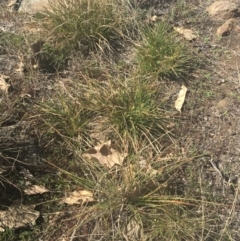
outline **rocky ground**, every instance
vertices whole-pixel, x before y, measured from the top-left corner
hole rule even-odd
[[[207,0],[163,1],[141,1],[142,7],[150,9],[151,17],[157,16],[161,17],[172,11],[174,18],[169,21],[172,26],[191,30],[195,37],[187,44],[203,57],[202,67],[193,74],[194,81],[187,81],[189,91],[181,115],[181,121],[178,127],[178,136],[174,143],[181,147],[183,152],[199,150],[204,154],[201,158],[197,159],[196,164],[190,168],[190,172],[196,174],[183,177],[186,192],[193,192],[194,183],[200,183],[209,190],[202,193],[202,199],[208,192],[212,193],[215,199],[224,205],[214,214],[222,223],[222,230],[226,229],[229,234],[229,240],[240,240],[240,214],[239,210],[240,200],[239,192],[240,184],[239,176],[240,170],[239,158],[240,154],[240,85],[240,1],[223,0],[219,1]],[[42,164],[41,155],[38,143],[38,136],[34,135],[30,121],[25,121],[25,115],[34,103],[43,96],[50,95],[55,81],[53,74],[40,73],[35,80],[24,81],[24,71],[22,67],[22,57],[15,47],[7,53],[1,47],[1,41],[2,33],[16,33],[25,31],[23,22],[30,20],[38,1],[32,1],[32,5],[22,5],[29,1],[23,0],[21,1],[0,1],[0,56],[0,80],[4,80],[0,86],[0,95],[5,97],[1,99],[0,109],[8,110],[8,116],[0,115],[0,175],[12,169],[12,160],[21,159],[11,174],[11,180],[17,179],[21,172],[30,172],[39,176],[42,172],[46,172],[46,164]],[[18,189],[12,185],[7,184],[8,177],[1,181],[7,189],[0,187],[0,208],[4,208],[11,203],[21,202]],[[178,87],[169,85],[169,96],[176,95]],[[68,70],[61,74],[65,77],[72,76],[72,71]],[[181,170],[185,176],[186,170]],[[27,64],[31,64],[29,58]],[[7,83],[7,87],[2,84]],[[15,97],[16,101],[12,101]]]

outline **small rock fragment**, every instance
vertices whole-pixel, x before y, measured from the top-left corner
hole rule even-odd
[[[217,103],[217,107],[219,108],[223,108],[227,106],[228,102],[226,98],[224,99],[223,99]]]
[[[21,5],[18,11],[21,12],[32,14],[34,14],[41,11],[45,10],[45,8],[49,9],[50,5],[50,4],[49,0],[25,0],[21,2]]]
[[[215,20],[229,19],[234,17],[238,12],[238,5],[235,3],[228,0],[221,0],[215,2],[206,9],[210,16]]]
[[[217,29],[217,33],[216,33],[217,35],[222,37],[223,36],[228,36],[234,28],[235,23],[236,25],[236,20],[232,18],[228,20],[222,25]]]
[[[16,3],[17,5],[17,0],[11,0],[7,5],[7,7],[11,7],[10,8],[14,6]]]

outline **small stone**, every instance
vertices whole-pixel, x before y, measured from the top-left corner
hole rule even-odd
[[[21,3],[20,7],[18,11],[21,12],[32,14],[34,14],[41,11],[45,10],[45,8],[49,8],[50,5],[49,0],[22,0]]]
[[[224,99],[223,99],[217,103],[217,107],[222,108],[226,107],[228,103],[226,98]]]
[[[217,33],[216,33],[217,35],[222,37],[223,36],[228,36],[234,28],[235,24],[236,24],[236,20],[232,18],[228,20],[222,25],[217,29]]]
[[[210,16],[215,20],[229,19],[235,17],[238,12],[238,5],[235,3],[228,0],[221,0],[215,2],[206,9]]]

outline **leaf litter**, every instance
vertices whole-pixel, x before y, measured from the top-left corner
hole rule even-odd
[[[35,222],[40,215],[40,212],[37,211],[32,208],[33,207],[27,206],[12,206],[6,211],[0,211],[0,232],[4,232],[6,230],[4,229],[20,228],[27,227],[35,224]]]
[[[41,194],[48,192],[49,192],[49,190],[43,186],[33,185],[24,190],[24,193],[28,195]]]
[[[174,30],[183,35],[186,40],[191,41],[195,40],[197,38],[196,36],[191,29],[185,29],[181,27],[174,27]]]
[[[100,164],[109,168],[111,168],[115,165],[120,165],[120,167],[123,163],[124,158],[127,156],[127,153],[121,153],[117,145],[111,142],[111,140],[109,141],[104,143],[88,149],[83,155],[84,158],[88,158],[90,159],[97,160]]]
[[[71,205],[76,204],[83,204],[91,202],[94,202],[93,193],[87,190],[76,190],[74,191],[69,193],[69,196],[63,199],[61,202],[67,204]]]
[[[181,111],[181,109],[185,101],[185,97],[186,97],[187,90],[186,86],[182,85],[180,92],[179,92],[177,100],[175,102],[175,107],[180,113]]]

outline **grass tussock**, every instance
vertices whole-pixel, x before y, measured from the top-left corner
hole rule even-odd
[[[192,55],[188,50],[182,40],[177,38],[177,34],[172,31],[168,24],[161,22],[151,28],[147,26],[143,32],[143,41],[137,49],[137,60],[138,64],[139,72],[145,74],[162,79],[163,78],[167,78],[171,79],[182,78],[188,75],[190,71],[194,68],[195,62]]]
[[[41,124],[41,128],[44,132],[44,135],[51,140],[55,140],[60,143],[64,142],[68,142],[75,143],[83,149],[91,144],[91,139],[90,134],[92,130],[91,125],[92,122],[95,118],[96,114],[92,111],[86,108],[77,100],[77,96],[68,92],[66,87],[64,92],[60,86],[59,92],[55,95],[53,99],[42,103],[38,105],[37,111],[37,115],[40,116]]]
[[[138,140],[142,138],[144,134],[155,135],[155,137],[165,130],[164,125],[166,119],[164,112],[161,108],[161,100],[158,95],[158,86],[154,85],[151,83],[145,83],[138,79],[127,79],[125,80],[111,80],[110,82],[97,84],[93,82],[87,85],[86,96],[85,95],[86,106],[88,106],[103,116],[107,118],[107,128],[111,127],[124,139],[129,139]]]
[[[120,1],[114,0],[105,0],[101,1],[95,0],[77,0],[63,1],[53,0],[51,3],[51,8],[42,13],[45,15],[44,22],[44,27],[50,31],[50,36],[58,46],[67,46],[71,49],[92,50],[100,49],[102,50],[107,48],[111,49],[113,45],[116,45],[119,40],[123,38],[124,32],[132,26],[129,22],[134,21],[129,11],[130,5],[127,0]]]
[[[139,17],[138,11],[133,9],[131,3],[127,0],[117,1],[119,0],[106,0],[102,1],[92,0],[73,0],[67,1],[51,0],[49,8],[35,15],[35,23],[42,31],[43,48],[39,54],[39,62],[40,68],[48,72],[62,71],[67,65],[70,56],[79,51],[86,56],[90,53],[100,51],[101,53],[118,52],[120,48],[123,48],[124,43],[127,41],[131,42],[133,38],[139,38],[139,29],[137,20]]]

